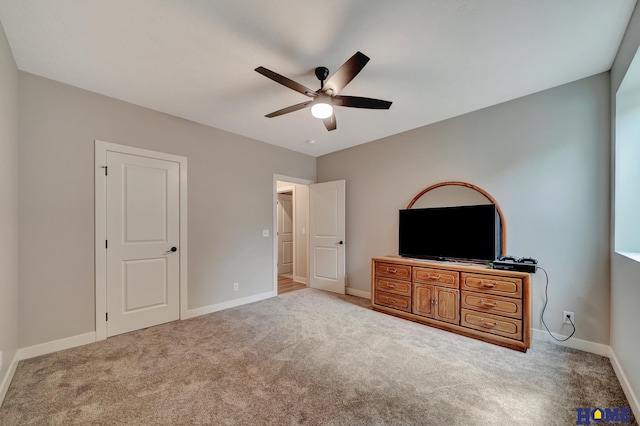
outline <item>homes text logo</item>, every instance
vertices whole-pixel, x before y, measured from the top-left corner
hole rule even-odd
[[[580,407],[576,408],[577,414],[577,419],[576,424],[581,425],[588,425],[594,423],[613,423],[611,422],[620,423],[631,423],[630,412],[630,407],[620,408],[584,408]]]

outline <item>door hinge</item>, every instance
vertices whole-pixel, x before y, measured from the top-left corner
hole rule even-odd
[[[105,176],[109,175],[108,174],[108,166],[101,166],[101,168],[103,168],[105,172]]]
[[[107,322],[108,320],[108,313],[109,312],[105,313],[106,319]]]
[[[108,249],[108,240],[105,240],[105,249]]]

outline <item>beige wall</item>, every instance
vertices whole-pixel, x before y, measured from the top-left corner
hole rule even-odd
[[[3,360],[0,372],[0,384],[2,383],[18,348],[18,210],[17,206],[18,202],[18,72],[3,29],[0,23],[0,237],[0,349],[3,353]],[[0,404],[3,399],[0,395]]]
[[[567,335],[571,328],[562,325],[562,310],[575,312],[577,327],[576,338],[604,344],[609,343],[609,147],[609,73],[596,76],[353,148],[320,157],[317,164],[318,182],[347,179],[347,270],[350,287],[364,291],[370,291],[370,257],[397,253],[398,210],[405,207],[415,194],[431,184],[449,180],[466,181],[483,188],[496,198],[505,214],[508,233],[508,254],[536,257],[550,273],[549,302],[545,319],[552,330]],[[533,296],[533,327],[543,329],[540,320],[544,290],[544,276],[541,272],[534,275]]]
[[[262,229],[272,228],[272,196],[273,174],[279,174],[315,180],[315,158],[150,110],[29,74],[20,72],[19,98],[20,102],[20,192],[19,197],[20,233],[19,345],[23,347],[94,331],[94,139],[186,156],[188,160],[188,195],[189,309],[196,308],[271,291],[273,287],[273,241],[262,236]],[[233,292],[233,282],[240,283],[240,291]]]
[[[636,417],[640,416],[638,402],[640,398],[640,363],[637,358],[640,351],[640,341],[638,337],[638,326],[640,322],[640,311],[637,306],[640,297],[640,263],[611,251],[611,348],[635,397],[635,413]],[[640,8],[636,7],[619,50],[611,71],[611,89],[612,123],[615,123],[616,92],[620,86],[633,58],[640,46]],[[615,153],[615,128],[612,127],[612,141],[611,152]],[[612,187],[615,174],[611,173]],[[616,214],[612,208],[612,216]]]

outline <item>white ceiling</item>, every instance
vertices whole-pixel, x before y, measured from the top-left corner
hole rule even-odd
[[[392,135],[609,70],[634,7],[636,0],[320,0],[181,0],[0,0],[0,18],[19,69],[27,72],[310,155],[317,156]],[[270,119],[263,115],[309,99],[254,72],[261,65],[316,90],[320,86],[313,72],[316,66],[327,66],[332,73],[358,50],[372,58],[365,68],[340,94],[393,100],[390,111],[336,107],[337,130],[330,132],[307,109]]]

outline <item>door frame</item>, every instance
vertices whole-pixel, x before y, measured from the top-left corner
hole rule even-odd
[[[96,341],[105,340],[107,336],[107,326],[106,315],[107,309],[106,248],[104,243],[107,239],[107,231],[106,227],[107,191],[105,175],[107,152],[110,151],[170,161],[179,163],[179,203],[180,262],[179,278],[180,310],[180,319],[184,319],[188,307],[187,286],[187,264],[187,157],[123,145],[103,141],[95,140],[94,177],[95,213],[95,315]]]
[[[311,180],[276,174],[273,175],[272,190],[272,229],[273,263],[272,261],[273,277],[272,275],[273,283],[273,296],[278,296],[278,241],[276,233],[277,231],[277,210],[278,194],[277,181],[284,181],[290,183],[305,185],[310,185],[316,182]],[[309,255],[307,246],[307,274],[308,272],[308,261]],[[296,225],[295,222],[295,212],[294,215],[294,230]],[[294,262],[294,277],[295,275],[295,260]],[[295,239],[295,231],[294,233],[294,241]]]

